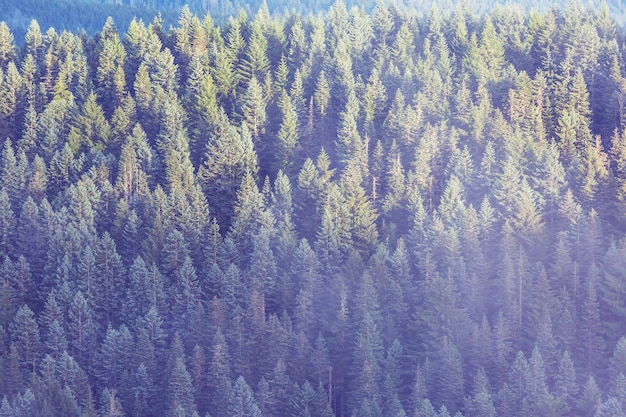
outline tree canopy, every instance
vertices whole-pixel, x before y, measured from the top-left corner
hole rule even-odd
[[[185,7],[170,27],[162,18],[125,20],[102,19],[98,34],[46,29],[33,20],[19,39],[8,23],[0,23],[0,370],[0,416],[284,416],[622,416],[626,410],[626,111],[625,32],[610,13],[611,2],[595,9],[579,5],[528,12],[512,4],[484,12],[460,4],[449,12],[432,8],[425,14],[399,4],[318,3],[324,14],[280,13],[268,2],[248,11],[231,2],[216,1],[195,6],[220,9],[221,19]],[[138,0],[127,7],[155,7]]]

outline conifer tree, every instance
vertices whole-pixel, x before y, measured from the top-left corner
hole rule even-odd
[[[18,309],[12,322],[9,327],[12,343],[18,353],[18,362],[23,371],[25,376],[36,371],[39,359],[42,353],[42,347],[40,338],[39,327],[34,317],[34,312],[25,304]]]
[[[583,387],[577,402],[577,412],[582,416],[593,416],[598,409],[601,402],[601,393],[593,376],[589,376]]]
[[[126,52],[111,18],[109,18],[106,23],[102,31],[98,46],[99,52],[96,78],[103,101],[108,114],[112,114],[114,108],[119,105],[125,92],[126,82],[124,69],[126,57]]]
[[[244,54],[241,61],[241,66],[239,69],[240,76],[243,82],[250,80],[254,77],[258,80],[263,80],[269,74],[270,66],[270,62],[267,56],[268,52],[268,41],[264,32],[263,23],[258,16],[250,23],[250,36],[248,40]]]
[[[252,391],[242,376],[239,376],[234,385],[231,392],[228,409],[226,415],[230,417],[242,417],[246,416],[255,417],[260,417],[262,414],[256,402]]]
[[[473,397],[466,398],[465,413],[468,417],[478,416],[485,417],[495,417],[497,414],[493,402],[491,391],[489,386],[489,382],[485,373],[484,369],[480,369],[474,379]]]
[[[0,253],[7,255],[13,252],[15,234],[16,220],[10,201],[8,193],[4,188],[0,190]]]
[[[235,200],[240,183],[247,171],[254,175],[258,172],[258,161],[251,135],[244,125],[239,131],[231,122],[222,107],[218,112],[217,119],[213,128],[214,134],[209,137],[204,155],[203,161],[198,174],[203,189],[211,202],[212,211],[217,217],[219,224],[228,225],[232,216],[232,201]]]
[[[91,364],[92,358],[96,348],[96,338],[97,326],[94,320],[93,313],[80,289],[74,296],[68,312],[68,340],[70,345],[72,356],[76,359],[78,363],[87,366]]]
[[[96,307],[96,313],[98,318],[104,318],[106,323],[111,322],[116,323],[119,318],[119,311],[123,295],[123,279],[125,275],[125,270],[121,258],[117,252],[116,244],[106,231],[98,243],[94,253],[95,257],[95,275],[97,279],[94,283],[95,287]]]
[[[175,279],[173,283],[173,304],[171,308],[171,312],[174,318],[173,325],[180,331],[187,330],[196,305],[200,301],[201,291],[195,269],[189,256],[186,256],[179,267],[175,272]]]
[[[211,353],[209,357],[208,371],[207,375],[210,409],[213,414],[221,414],[227,412],[228,403],[231,393],[231,379],[230,358],[228,350],[228,346],[220,328],[218,328],[214,336]]]
[[[562,408],[566,413],[570,412],[574,409],[576,396],[579,391],[574,365],[567,350],[563,354],[559,363],[558,371],[555,380],[555,394],[558,400],[562,404]]]
[[[176,361],[169,378],[167,393],[167,399],[166,416],[192,416],[197,413],[196,408],[191,377],[188,372],[183,357],[178,357]]]
[[[241,97],[241,111],[245,121],[251,131],[253,138],[257,141],[265,132],[267,120],[265,93],[264,95],[263,87],[254,75],[250,80],[244,95]]]
[[[125,415],[123,408],[118,397],[115,389],[111,390],[107,388],[105,388],[102,393],[100,399],[100,404],[99,414],[105,417],[124,417]]]
[[[359,331],[356,336],[353,358],[356,373],[354,382],[353,407],[358,408],[365,399],[371,402],[372,406],[381,407],[382,395],[380,383],[382,376],[383,346],[377,326],[370,315],[366,313],[362,320]]]
[[[277,156],[277,166],[286,173],[289,174],[292,170],[291,166],[295,158],[299,136],[298,116],[290,98],[284,91],[279,98],[279,107],[282,114],[282,122],[277,135],[280,152]]]
[[[193,189],[195,182],[193,174],[194,169],[190,159],[189,140],[184,124],[185,115],[183,110],[179,103],[175,102],[168,102],[163,105],[160,114],[160,127],[158,135],[157,146],[165,166],[165,174],[164,182],[170,191],[189,192]]]
[[[134,376],[132,416],[137,417],[143,415],[147,415],[151,414],[150,406],[151,400],[154,395],[154,384],[147,372],[147,369],[143,362],[138,367]]]
[[[593,375],[594,371],[599,365],[600,361],[604,356],[604,341],[601,334],[599,311],[599,307],[597,297],[597,271],[595,265],[592,264],[582,307],[581,312],[581,328],[580,335],[582,342],[579,346],[579,353],[583,371],[589,375]]]
[[[244,175],[241,181],[237,197],[237,201],[234,206],[234,216],[229,233],[229,235],[237,246],[238,253],[242,258],[247,259],[252,252],[253,245],[253,241],[252,237],[256,234],[265,226],[266,232],[271,233],[275,222],[275,218],[267,206],[267,203],[259,190],[252,173],[248,171]]]

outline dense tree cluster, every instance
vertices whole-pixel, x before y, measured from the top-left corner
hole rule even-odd
[[[462,5],[449,14],[433,11],[425,18],[381,3],[370,13],[336,2],[324,16],[272,15],[264,5],[250,18],[243,12],[223,26],[183,9],[177,26],[167,30],[158,18],[148,24],[134,19],[123,34],[109,18],[95,38],[51,29],[44,33],[33,20],[19,49],[7,24],[0,23],[0,396],[0,416],[349,416],[422,417],[623,416],[626,411],[626,95],[624,36],[605,8],[589,11],[575,4],[567,9],[524,14],[511,5],[479,18]]]
[[[3,0],[0,6],[0,16],[11,28],[16,37],[16,41],[20,46],[31,20],[36,19],[43,28],[54,27],[57,31],[62,30],[76,31],[84,30],[89,36],[99,32],[105,19],[110,15],[119,27],[126,28],[134,16],[150,22],[155,16],[160,16],[167,26],[176,22],[182,8],[187,7],[193,12],[200,14],[210,13],[215,22],[220,25],[225,24],[230,16],[235,16],[243,10],[249,15],[253,15],[262,7],[267,6],[271,13],[298,13],[302,15],[324,13],[333,5],[333,0],[300,1],[294,0],[100,0]],[[402,10],[407,9],[421,13],[426,13],[434,7],[452,10],[455,6],[455,0],[388,0],[393,2],[395,8]],[[620,23],[626,22],[626,12],[622,0],[586,0],[585,4],[591,7],[607,6],[614,20]],[[496,7],[510,3],[505,0],[462,0],[466,8],[474,13],[483,14],[491,12]],[[546,11],[553,7],[562,7],[564,2],[560,0],[524,0],[515,2],[525,11]],[[348,9],[354,6],[361,8],[370,14],[374,10],[379,0],[345,0],[344,3]]]

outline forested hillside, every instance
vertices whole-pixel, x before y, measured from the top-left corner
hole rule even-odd
[[[23,40],[15,40],[7,24],[0,24],[0,380],[0,416],[185,416],[438,417],[623,416],[626,409],[626,65],[623,34],[605,7],[590,11],[579,6],[525,14],[512,5],[480,17],[461,5],[452,13],[431,12],[426,18],[382,3],[370,13],[338,3],[323,15],[272,15],[265,5],[252,15],[240,13],[223,26],[184,7],[177,26],[168,30],[158,18],[149,23],[134,19],[126,29],[108,19],[97,36],[41,29],[33,20]]]
[[[1,0],[0,5],[0,19],[6,21],[16,38],[17,45],[21,46],[30,21],[36,19],[44,32],[51,26],[58,30],[84,31],[90,36],[100,31],[107,16],[113,17],[117,26],[125,30],[134,16],[147,22],[152,20],[157,16],[161,16],[166,28],[175,23],[183,7],[189,8],[192,12],[201,14],[210,13],[217,25],[224,25],[230,16],[236,16],[242,11],[252,16],[261,8],[266,6],[271,13],[297,13],[304,16],[309,14],[326,13],[334,0],[311,0],[307,1],[293,0]],[[425,15],[434,7],[445,10],[453,10],[456,6],[456,0],[384,0],[392,3],[398,11],[407,9]],[[585,0],[584,4],[589,7],[607,6],[612,18],[621,24],[626,23],[626,4],[621,0]],[[563,7],[570,0],[521,0],[514,3],[525,13],[532,11],[548,11],[552,7]],[[477,15],[489,13],[495,8],[511,2],[507,0],[460,0],[466,9]],[[380,0],[345,0],[344,3],[348,9],[354,6],[358,7],[369,13],[373,11]]]

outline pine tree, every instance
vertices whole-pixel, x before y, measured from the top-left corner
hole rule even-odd
[[[119,159],[118,174],[115,184],[116,190],[120,193],[122,198],[128,202],[131,197],[135,195],[143,196],[147,194],[148,190],[148,178],[145,169],[145,162],[140,159],[138,152],[142,151],[141,147],[141,142],[145,140],[145,134],[138,124],[132,129],[132,136],[128,136],[121,148],[121,154]]]
[[[290,97],[284,91],[279,98],[279,106],[282,116],[282,121],[277,136],[279,148],[276,164],[277,168],[288,174],[293,171],[292,167],[296,154],[299,137],[299,126],[298,115]]]
[[[268,41],[264,33],[263,23],[260,22],[259,19],[255,19],[250,26],[250,36],[244,54],[241,61],[241,66],[237,69],[243,82],[254,79],[263,80],[269,74],[270,66],[270,62],[267,56],[268,50]]]
[[[201,295],[201,291],[195,269],[189,256],[186,256],[180,265],[174,273],[175,277],[172,288],[173,293],[171,311],[173,318],[173,326],[180,331],[184,331],[189,330],[191,318],[198,302],[200,301]]]
[[[610,396],[606,401],[601,404],[596,412],[595,411],[594,417],[602,417],[609,416],[622,417],[626,415],[623,410],[621,405],[617,399]]]
[[[13,417],[15,416],[13,408],[10,404],[6,396],[7,395],[5,395],[2,400],[1,404],[0,405],[0,416],[3,417]]]
[[[124,378],[123,373],[128,373],[128,367],[132,365],[132,355],[134,347],[134,341],[132,335],[124,324],[118,330],[108,326],[104,339],[96,356],[96,372],[100,382],[101,386],[115,388],[128,388],[123,386]]]
[[[253,236],[252,241],[253,249],[250,258],[250,270],[248,274],[250,278],[252,287],[260,289],[266,296],[270,305],[269,310],[274,311],[279,300],[276,299],[277,275],[277,267],[274,255],[270,247],[270,235],[268,229],[262,228],[257,235]]]
[[[93,92],[87,98],[81,109],[80,115],[76,116],[75,129],[69,137],[71,146],[73,151],[83,151],[94,147],[101,150],[108,149],[111,132],[109,123],[106,118],[102,108],[96,101],[97,97]],[[80,141],[76,143],[73,139]]]
[[[340,114],[340,120],[337,133],[336,149],[340,160],[344,168],[350,166],[355,170],[363,177],[367,177],[366,166],[367,168],[367,138],[363,138],[359,131],[357,123],[360,106],[355,94],[352,90],[348,96],[348,98],[345,109]]]
[[[616,378],[611,381],[610,386],[609,395],[617,399],[621,405],[623,410],[624,404],[624,400],[626,392],[626,378],[623,374],[619,374]]]
[[[24,391],[23,395],[19,393],[15,401],[15,411],[16,417],[25,417],[31,415],[35,412],[35,397],[32,390],[29,388]]]
[[[617,381],[619,378],[619,374],[624,374],[625,370],[623,364],[623,359],[626,354],[626,339],[620,338],[616,345],[614,349],[613,354],[609,361],[610,371],[609,373],[610,381]]]
[[[594,416],[601,403],[601,392],[593,376],[589,376],[581,392],[577,401],[577,411],[579,416]]]
[[[376,221],[378,214],[372,204],[365,192],[361,184],[361,178],[356,167],[350,167],[344,173],[342,177],[340,192],[345,200],[345,206],[349,211],[349,215],[348,220],[351,234],[357,247],[362,248],[372,248],[378,239],[378,231],[376,225]]]
[[[549,396],[546,378],[546,369],[539,349],[535,347],[528,362],[528,372],[527,376],[528,390],[528,395],[527,400],[529,404],[530,413],[541,413],[542,409],[549,400]]]
[[[557,374],[555,378],[555,394],[557,397],[558,401],[562,403],[562,408],[565,413],[572,411],[575,405],[575,399],[578,393],[579,389],[576,377],[576,372],[568,351],[565,351],[562,356],[559,365]]]
[[[169,379],[167,391],[167,397],[166,416],[176,417],[181,415],[188,416],[192,416],[197,412],[195,403],[191,375],[188,373],[183,357],[177,358]]]
[[[21,188],[18,166],[18,162],[10,139],[7,139],[3,148],[0,169],[0,173],[2,176],[2,180],[0,184],[7,192],[13,204],[17,204]]]
[[[495,417],[497,414],[493,402],[491,391],[489,386],[489,382],[485,373],[484,369],[480,368],[474,380],[473,396],[466,398],[466,403],[465,407],[466,413],[465,415],[469,417]]]
[[[601,325],[599,313],[599,306],[597,298],[597,277],[597,270],[594,263],[592,264],[581,312],[581,329],[579,337],[582,339],[579,348],[579,357],[581,361],[583,371],[589,375],[593,375],[604,357],[604,343],[601,333]]]
[[[353,407],[358,408],[365,399],[371,402],[373,406],[380,407],[382,398],[380,383],[382,376],[383,349],[382,342],[377,326],[370,315],[366,313],[362,320],[355,342],[355,349],[353,355],[353,362],[356,370],[355,381],[355,390],[352,395]]]
[[[215,414],[224,415],[227,411],[228,403],[231,393],[231,385],[230,376],[231,372],[230,365],[230,358],[228,350],[228,346],[220,328],[218,328],[214,337],[208,367],[207,377],[210,409]]]
[[[265,95],[262,86],[254,75],[248,85],[244,95],[242,96],[240,105],[242,114],[246,123],[250,128],[252,135],[255,140],[258,140],[260,136],[264,134],[267,122],[266,103]]]
[[[47,295],[46,301],[38,319],[39,323],[41,329],[44,334],[51,328],[53,322],[56,321],[60,324],[61,323],[65,323],[66,317],[65,319],[64,311],[57,301],[55,291],[50,291]]]
[[[11,205],[10,198],[8,193],[4,188],[0,190],[0,253],[7,255],[13,253],[14,244],[16,221],[15,215]]]
[[[229,401],[229,404],[226,416],[231,417],[260,417],[262,414],[256,402],[252,391],[242,376],[240,375],[233,386]]]
[[[96,348],[96,337],[97,327],[93,317],[93,313],[81,291],[79,289],[74,296],[69,309],[68,316],[68,339],[72,355],[78,362],[84,366],[91,364],[92,358]]]
[[[441,346],[441,350],[438,354],[439,370],[436,374],[436,393],[435,397],[440,405],[444,405],[451,410],[458,410],[461,406],[461,400],[463,391],[463,381],[462,358],[456,346],[446,337],[444,337]]]
[[[6,279],[7,277],[11,286],[13,295],[15,298],[15,303],[21,305],[32,301],[34,297],[34,287],[29,265],[25,258],[21,255],[15,263],[11,263],[8,257],[4,259],[7,264],[2,266],[2,269]]]
[[[125,276],[125,270],[121,258],[117,252],[115,241],[111,237],[106,231],[99,241],[94,252],[95,258],[95,276],[97,280],[95,282],[96,311],[94,313],[98,316],[98,321],[103,320],[107,323],[111,322],[116,323],[119,318],[119,314],[123,295],[123,291],[124,285],[122,280]]]
[[[299,293],[296,298],[296,326],[310,335],[314,327],[321,318],[322,306],[315,296],[321,290],[322,278],[320,274],[321,265],[316,254],[310,246],[306,239],[302,239],[293,254],[290,270],[290,275],[293,282],[301,281],[301,288]]]
[[[134,376],[133,399],[133,407],[132,416],[137,417],[147,415],[152,415],[150,403],[152,403],[155,388],[154,384],[147,371],[147,369],[143,362],[141,362],[137,369]]]
[[[100,401],[101,405],[99,411],[99,415],[106,417],[124,417],[125,414],[119,399],[117,397],[117,393],[115,389],[111,390],[105,388],[101,395]]]
[[[315,411],[315,406],[316,394],[307,380],[295,395],[289,401],[289,409],[292,416],[311,416]]]
[[[93,401],[92,387],[88,378],[88,374],[79,366],[72,356],[65,352],[63,353],[56,363],[56,373],[59,375],[55,381],[64,386],[64,390],[68,393],[75,405],[81,407],[86,415],[95,415],[95,411]],[[47,355],[42,366],[44,370],[46,380],[51,378],[50,373],[52,370],[50,363],[51,358]]]
[[[521,416],[528,412],[530,405],[528,402],[527,397],[529,394],[528,380],[529,372],[529,365],[523,353],[520,350],[511,366],[508,377],[508,382],[503,387],[499,394],[502,398],[501,412],[506,415]]]
[[[138,336],[137,340],[138,344],[137,350],[140,351],[142,349],[149,354],[144,357],[146,366],[155,381],[162,377],[163,369],[156,369],[156,361],[163,361],[165,355],[166,337],[166,333],[163,327],[164,321],[156,307],[153,305],[144,316],[138,319]],[[151,360],[152,354],[154,358],[154,364]],[[143,346],[139,344],[142,342]]]
[[[89,187],[86,183],[80,182],[73,186],[73,185],[67,190],[70,198],[70,202],[69,206],[73,221],[75,225],[76,229],[86,229],[88,234],[94,236],[95,234],[95,210],[93,209],[92,200],[94,200],[98,197],[91,197]]]
[[[238,255],[247,260],[252,252],[253,246],[253,237],[264,227],[270,234],[275,223],[275,219],[272,213],[268,209],[266,200],[259,190],[252,173],[246,172],[242,178],[237,196],[237,200],[234,206],[234,217],[228,235],[237,246]]]
[[[212,211],[217,217],[218,223],[222,225],[228,225],[232,217],[232,201],[236,199],[238,188],[246,172],[256,175],[258,168],[258,160],[250,133],[244,126],[239,130],[232,125],[224,109],[220,107],[215,124],[212,128],[214,132],[208,139],[203,161],[198,174],[203,189],[211,202]]]
[[[6,381],[3,382],[5,392],[10,395],[15,395],[26,386],[26,379],[24,379],[23,374],[20,369],[18,358],[17,346],[11,346],[8,350],[4,367],[5,377]],[[6,347],[4,351],[7,351]]]
[[[17,139],[20,125],[20,120],[23,104],[23,80],[15,64],[12,60],[6,67],[6,71],[4,77],[4,81],[0,87],[0,101],[3,105],[3,109],[0,112],[0,132],[4,133],[6,137],[10,138]]]
[[[32,164],[32,172],[27,185],[27,189],[29,193],[36,201],[40,202],[45,196],[46,190],[47,192],[48,177],[46,173],[46,165],[44,160],[38,155],[36,155]]]
[[[287,371],[287,367],[284,359],[280,355],[282,354],[277,354],[278,358],[268,381],[269,385],[269,390],[266,403],[267,413],[270,415],[280,415],[289,404],[289,399],[295,394],[295,387]]]
[[[163,182],[167,185],[169,191],[185,192],[190,193],[195,186],[194,169],[190,159],[189,138],[184,124],[186,116],[183,107],[176,101],[164,103],[160,110],[159,117],[160,126],[157,139],[157,148],[165,165],[165,177]]]
[[[275,244],[275,252],[277,259],[278,269],[281,275],[280,279],[286,289],[292,285],[287,274],[288,269],[292,260],[292,257],[297,245],[297,236],[295,228],[295,221],[292,186],[289,177],[281,171],[279,171],[273,185],[273,190],[270,197],[270,207],[276,219],[276,227],[277,241]]]
[[[27,53],[39,58],[40,56],[43,43],[43,35],[40,26],[37,21],[33,19],[30,22],[27,28],[25,36],[25,46]]]
[[[66,337],[64,328],[61,325],[58,320],[54,320],[47,331],[44,335],[45,345],[48,350],[52,356],[55,360],[59,360],[63,352],[66,352],[68,348],[68,342]]]
[[[420,416],[429,417],[437,417],[438,415],[429,399],[425,399],[420,402],[416,414]]]
[[[25,375],[35,372],[41,355],[43,346],[41,344],[39,327],[34,317],[34,312],[25,304],[19,308],[15,314],[13,321],[9,327],[13,346],[19,354],[18,358],[18,362]]]
[[[319,74],[314,95],[315,104],[317,112],[319,113],[321,117],[325,117],[329,110],[330,94],[331,96],[330,86],[323,69]]]
[[[13,318],[18,308],[19,302],[17,295],[11,281],[12,271],[13,266],[8,256],[3,263],[2,268],[5,273],[2,282],[2,286],[0,289],[0,301],[2,301],[0,312],[1,316],[1,323],[4,328],[8,327],[9,323]]]
[[[165,308],[165,298],[163,277],[155,266],[149,269],[142,257],[137,256],[128,271],[128,287],[125,300],[122,305],[125,317],[136,319],[144,316],[152,305],[161,310]]]
[[[539,327],[537,337],[536,346],[541,354],[546,369],[546,373],[549,378],[556,372],[557,364],[557,342],[552,330],[552,320],[548,309],[544,308],[541,321]]]

